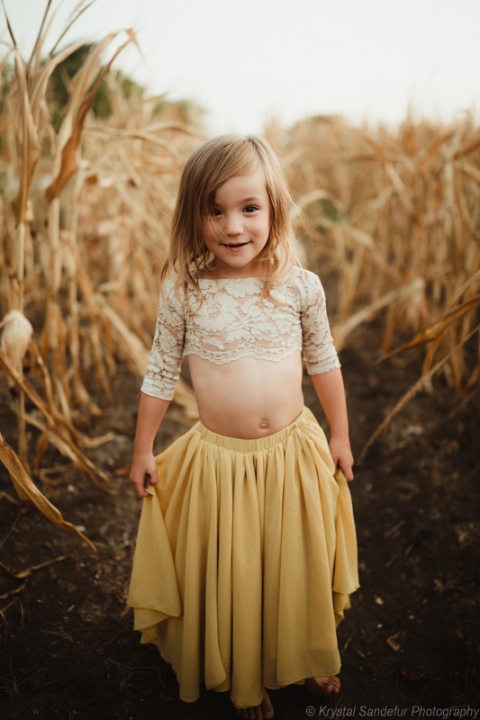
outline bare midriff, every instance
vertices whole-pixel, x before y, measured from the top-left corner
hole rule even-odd
[[[279,361],[263,360],[247,357],[219,365],[195,355],[188,355],[189,367],[201,421],[211,431],[226,436],[245,439],[255,439],[276,433],[290,424],[302,411],[304,403],[302,388],[302,365],[300,351],[295,351]]]

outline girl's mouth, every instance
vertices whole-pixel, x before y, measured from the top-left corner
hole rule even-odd
[[[239,250],[246,245],[250,243],[248,242],[243,242],[245,243],[229,244],[224,244],[225,247],[232,251],[237,251]]]

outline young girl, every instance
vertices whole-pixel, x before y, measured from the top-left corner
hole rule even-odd
[[[349,603],[349,595],[358,587],[355,528],[347,481],[353,479],[345,396],[340,367],[329,329],[323,288],[317,276],[301,267],[295,257],[295,241],[289,219],[291,202],[278,161],[269,145],[259,138],[229,135],[209,141],[192,154],[183,171],[173,221],[170,254],[162,272],[162,284],[154,343],[142,388],[130,479],[143,504],[128,602],[134,609],[136,629],[142,631],[142,643],[154,642],[176,673],[183,701],[196,701],[201,681],[210,689],[229,692],[239,716],[258,719],[274,717],[267,690],[304,682],[314,695],[327,695],[340,689],[336,627]],[[187,357],[201,421],[155,459],[152,453],[153,440],[172,397],[183,355]],[[304,401],[302,391],[302,353],[331,428],[330,444]]]

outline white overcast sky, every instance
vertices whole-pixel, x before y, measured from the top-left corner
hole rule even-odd
[[[130,27],[136,30],[144,59],[132,48],[116,61],[116,65],[147,86],[153,94],[167,92],[172,99],[185,97],[195,99],[208,111],[207,124],[211,132],[260,132],[264,122],[274,115],[286,126],[307,115],[341,113],[354,124],[366,120],[400,123],[410,104],[417,116],[448,120],[458,117],[464,110],[480,110],[480,0],[96,0],[72,28],[63,44],[86,37],[97,40],[112,31]],[[4,0],[18,43],[25,57],[30,50],[47,0]],[[64,0],[50,36],[53,43],[78,1]],[[8,41],[3,11],[0,15],[0,38]]]

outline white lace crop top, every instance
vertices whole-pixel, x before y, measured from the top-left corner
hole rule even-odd
[[[272,296],[283,304],[278,305],[266,298],[261,302],[262,279],[255,277],[236,279],[198,280],[204,299],[198,310],[197,290],[189,288],[192,312],[187,303],[181,302],[173,291],[173,281],[169,280],[160,296],[156,329],[151,353],[141,391],[145,394],[166,400],[172,399],[183,356],[197,355],[215,364],[223,364],[247,356],[264,360],[279,361],[296,350],[302,350],[309,374],[319,374],[341,366],[333,342],[327,317],[324,291],[317,274],[295,266],[291,273],[280,281],[272,292]]]

